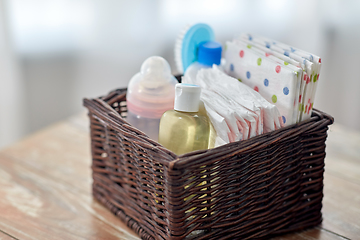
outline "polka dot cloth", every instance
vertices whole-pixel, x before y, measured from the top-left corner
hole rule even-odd
[[[253,50],[259,54],[263,55],[265,51],[265,56],[277,63],[281,66],[284,67],[292,69],[296,75],[297,79],[297,86],[296,84],[297,89],[302,89],[301,81],[303,70],[301,67],[301,62],[295,60],[291,58],[284,55],[282,49],[280,52],[276,52],[275,50],[271,48],[271,49],[266,48],[266,46],[260,44],[253,41],[251,42],[246,42],[247,40],[248,39],[244,39],[244,41],[248,44],[252,44],[253,46],[252,50]],[[297,123],[300,118],[301,112],[297,111],[299,102],[297,100],[299,94],[300,94],[301,90],[300,91],[296,91],[296,95],[293,104],[293,119],[296,119]],[[278,49],[277,45],[272,48]],[[267,45],[268,42],[263,43]],[[288,53],[291,54],[293,53]]]
[[[320,57],[302,50],[294,48],[285,44],[277,42],[277,43],[270,46],[272,50],[283,53],[289,53],[289,57],[294,60],[302,64],[301,68],[303,68],[304,72],[309,76],[306,80],[306,82],[300,82],[306,84],[301,84],[299,94],[301,94],[303,99],[302,100],[303,107],[301,116],[299,116],[299,121],[307,119],[311,117],[312,107],[314,103],[315,95],[319,79],[319,75],[321,68],[321,59]],[[265,47],[267,43],[273,41],[269,39],[257,36],[252,38],[253,42],[261,43]]]
[[[306,120],[306,119],[310,118],[315,97],[317,86],[319,79],[319,75],[321,68],[322,59],[315,55],[282,43],[280,42],[276,42],[270,39],[264,37],[252,35],[252,42],[262,46],[267,49],[280,54],[285,57],[287,56],[293,61],[300,63],[301,64],[294,64],[294,66],[300,66],[303,70],[301,74],[305,73],[307,76],[305,81],[300,81],[300,89],[298,95],[302,95],[302,99],[301,103],[302,105],[301,112],[298,112],[298,121]],[[241,39],[248,40],[247,34],[244,34],[237,39]],[[289,122],[289,119],[286,120]]]
[[[298,116],[294,112],[298,113],[298,101],[297,88],[298,76],[296,72],[289,67],[289,63],[285,61],[281,61],[275,62],[272,55],[266,56],[265,52],[261,52],[255,47],[249,43],[235,41],[237,42],[227,42],[228,49],[224,53],[226,65],[225,69],[229,69],[228,73],[229,75],[242,80],[242,82],[261,94],[266,100],[272,104],[276,105],[280,113],[281,118],[285,126],[295,123],[297,119],[295,116]],[[294,101],[296,105],[296,110],[294,110]],[[268,70],[273,69],[272,72]]]

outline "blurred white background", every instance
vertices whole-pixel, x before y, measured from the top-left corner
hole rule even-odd
[[[359,67],[360,63],[360,1],[354,0],[250,0],[246,1],[234,0],[159,0],[155,1],[143,0],[0,0],[0,147],[5,146],[32,132],[83,110],[82,98],[102,95],[115,88],[125,87],[130,79],[139,69],[142,62],[149,56],[160,55],[169,61],[175,74],[173,47],[180,30],[189,23],[205,22],[212,26],[215,32],[217,40],[222,43],[243,32],[251,32],[275,39],[320,56],[323,63],[314,107],[333,115],[336,122],[360,131],[360,93]]]

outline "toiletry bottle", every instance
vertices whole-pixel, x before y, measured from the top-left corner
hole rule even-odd
[[[213,64],[219,65],[221,70],[221,61],[222,47],[220,43],[213,41],[203,41],[198,46],[197,57],[197,61],[192,63],[186,70],[183,79],[182,77],[182,82],[191,84],[196,83],[196,76],[198,72],[201,68],[211,68]],[[213,148],[215,144],[216,132],[210,123],[210,135],[209,148]],[[200,100],[200,106],[199,110],[200,114],[206,115],[206,111],[203,104]]]
[[[210,122],[207,116],[199,113],[200,94],[201,90],[199,86],[191,84],[183,84],[176,84],[175,89],[175,98],[174,109],[166,111],[163,115],[160,122],[159,137],[159,143],[170,150],[179,155],[196,150],[207,149],[209,145]]]
[[[221,61],[221,56],[222,48],[220,43],[213,41],[207,41],[199,44],[198,49],[197,57],[197,61],[191,64],[186,70],[183,79],[186,80],[186,78],[191,78],[191,81],[194,82],[198,71],[202,68],[211,68],[213,64],[220,65]]]
[[[152,139],[156,141],[158,140],[159,127],[160,119],[164,112],[173,108],[174,102],[174,97],[175,93],[174,90],[177,80],[172,76],[169,64],[163,57],[154,56],[145,60],[141,67],[140,72],[134,75],[128,84],[127,97],[127,104],[128,112],[126,120],[132,125],[147,134]]]

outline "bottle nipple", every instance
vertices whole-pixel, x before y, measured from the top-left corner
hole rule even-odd
[[[141,74],[144,81],[143,82],[143,86],[147,88],[156,88],[168,83],[168,80],[172,78],[171,71],[170,67],[168,63],[164,58],[158,56],[154,56],[145,60],[141,67],[140,74]]]
[[[173,108],[175,91],[175,85],[177,81],[173,75],[172,77],[170,66],[164,58],[158,56],[154,56],[145,60],[142,65],[139,72],[133,76],[128,85],[127,97],[128,111],[143,117],[152,118],[160,118],[165,111]]]

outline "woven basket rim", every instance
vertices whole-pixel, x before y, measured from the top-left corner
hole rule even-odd
[[[136,136],[147,142],[152,146],[165,154],[170,156],[166,161],[171,169],[173,169],[189,163],[195,159],[203,158],[221,150],[229,150],[229,149],[242,147],[243,151],[249,148],[253,148],[260,145],[264,142],[271,140],[276,141],[276,139],[271,139],[271,137],[275,136],[282,132],[288,131],[289,136],[293,134],[292,129],[296,129],[302,132],[306,131],[307,128],[302,128],[307,124],[315,123],[320,120],[324,120],[323,125],[332,125],[335,119],[330,115],[324,112],[314,108],[311,118],[304,121],[287,126],[270,132],[255,136],[249,139],[225,144],[211,149],[199,150],[180,155],[174,153],[157,142],[148,137],[147,134],[134,127],[125,120],[118,112],[113,109],[107,101],[117,95],[121,96],[126,95],[127,88],[122,88],[120,89],[116,89],[110,92],[106,95],[98,98],[89,99],[87,98],[83,99],[83,105],[86,107],[92,106],[97,113],[105,118],[104,113],[113,119],[113,124],[118,125],[119,121],[126,122],[128,126],[126,128],[135,132],[139,135]],[[232,154],[237,154],[242,151],[237,151]]]
[[[201,150],[195,151],[181,155],[178,155],[177,162],[176,160],[173,164],[177,165],[181,164],[185,164],[189,163],[195,159],[209,155],[216,151],[217,152],[221,150],[228,150],[236,147],[237,149],[241,147],[242,149],[232,154],[237,154],[249,148],[259,147],[261,148],[262,143],[269,144],[269,141],[277,141],[276,137],[279,133],[283,133],[287,131],[286,135],[290,136],[294,134],[300,134],[308,129],[304,126],[309,124],[318,122],[320,120],[324,120],[323,125],[331,125],[334,121],[333,117],[319,110],[314,108],[313,113],[311,118],[306,120],[299,123],[293,124],[270,132],[255,136],[249,139],[225,144],[212,149]],[[284,138],[284,134],[280,137]]]

